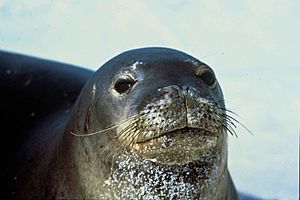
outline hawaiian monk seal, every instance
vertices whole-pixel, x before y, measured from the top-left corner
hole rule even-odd
[[[237,193],[227,168],[227,131],[233,133],[233,118],[227,114],[220,86],[213,71],[210,67],[191,56],[176,50],[165,48],[145,48],[130,51],[120,54],[103,65],[91,78],[89,72],[85,75],[88,80],[77,99],[79,90],[85,80],[78,80],[72,90],[70,85],[61,85],[62,90],[66,99],[64,103],[57,103],[41,116],[37,123],[26,130],[25,141],[21,148],[16,150],[17,165],[8,177],[16,179],[10,188],[14,197],[37,198],[99,199],[238,199]],[[24,85],[34,84],[35,75],[31,75],[31,79],[26,79]],[[71,77],[62,77],[57,81],[62,81]],[[51,92],[49,97],[58,95]],[[67,111],[72,108],[72,112]]]

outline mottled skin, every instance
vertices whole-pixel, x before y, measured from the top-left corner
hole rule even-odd
[[[56,104],[44,111],[39,119],[23,131],[17,128],[4,127],[8,130],[13,130],[15,135],[22,134],[21,141],[26,141],[14,149],[13,158],[5,168],[9,172],[4,176],[6,181],[12,182],[7,188],[9,197],[44,198],[99,199],[103,198],[128,199],[239,199],[227,168],[227,138],[224,101],[222,92],[213,72],[207,65],[184,53],[175,50],[163,48],[147,48],[125,52],[107,62],[87,81],[74,105],[73,104],[84,81],[91,75],[87,72],[82,81],[74,79],[75,87],[61,85],[61,96],[50,90],[49,98],[61,97]],[[35,70],[31,70],[22,83],[28,87],[34,82]],[[14,65],[1,65],[7,68],[2,76],[14,75]],[[16,87],[11,79],[1,82],[2,88]],[[56,84],[64,84],[64,77],[61,77]],[[35,101],[40,102],[46,96]],[[65,97],[65,103],[60,103]],[[66,79],[73,79],[68,75]],[[29,110],[29,117],[33,115]],[[12,112],[6,109],[7,114]],[[8,98],[5,103],[10,103]],[[35,103],[30,103],[31,108]]]

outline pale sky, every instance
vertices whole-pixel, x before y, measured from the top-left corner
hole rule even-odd
[[[293,200],[298,198],[299,178],[299,164],[300,102],[300,1],[294,0],[246,0],[240,1],[234,0],[216,1],[168,0],[162,1],[158,0],[146,1],[139,0],[91,1],[68,0],[62,1],[54,0],[50,1],[30,0],[23,1],[11,0],[0,0],[0,49],[22,53],[83,66],[96,70],[109,59],[122,52],[132,48],[151,46],[164,46],[181,50],[198,58],[212,67],[216,73],[224,93],[228,108],[238,113],[242,122],[254,133],[253,137],[240,127],[236,130],[240,138],[230,138],[229,147],[229,168],[238,189],[261,197]]]

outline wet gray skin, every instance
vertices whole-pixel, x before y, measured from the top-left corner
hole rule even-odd
[[[78,173],[83,194],[89,198],[138,199],[237,199],[235,189],[227,169],[227,136],[226,129],[229,129],[222,92],[214,73],[210,67],[196,59],[184,53],[175,50],[162,48],[147,48],[126,52],[112,59],[98,70],[96,74],[85,87],[74,112],[74,118],[69,125],[69,131],[73,141],[76,154],[74,164],[79,168]]]
[[[213,70],[208,66],[191,56],[176,50],[164,48],[146,48],[129,51],[116,56],[101,67],[85,85],[73,108],[72,113],[66,117],[66,124],[61,131],[53,128],[47,124],[41,129],[50,132],[43,141],[47,141],[41,145],[38,156],[30,165],[25,177],[16,192],[17,196],[35,198],[94,199],[229,199],[237,199],[235,188],[231,180],[227,167],[227,130],[232,132],[230,116],[226,115],[226,111],[222,92]],[[53,117],[55,123],[61,118]]]

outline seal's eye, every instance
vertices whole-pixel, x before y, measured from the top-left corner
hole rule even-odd
[[[216,78],[213,72],[209,70],[206,70],[202,71],[199,75],[200,79],[209,86],[212,87],[214,87],[216,82]]]
[[[117,78],[114,83],[114,86],[113,86],[116,92],[118,92],[120,94],[124,94],[128,93],[135,83],[136,81],[132,78],[129,76],[121,76]]]

